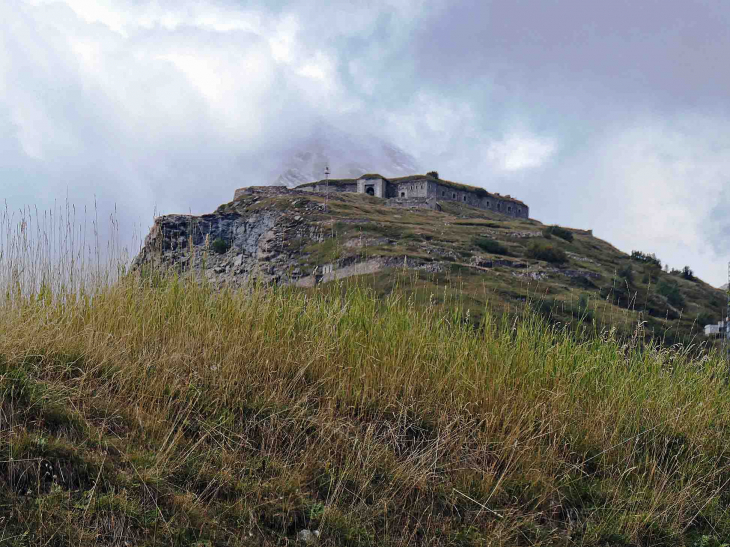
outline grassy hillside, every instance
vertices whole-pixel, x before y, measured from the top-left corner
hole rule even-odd
[[[364,256],[394,256],[450,264],[442,272],[395,268],[310,288],[249,286],[234,292],[155,272],[126,274],[111,246],[106,265],[101,253],[74,246],[74,229],[62,216],[47,237],[30,237],[43,228],[23,219],[16,230],[8,217],[2,218],[0,234],[0,545],[242,545],[289,545],[304,531],[318,532],[318,545],[506,545],[656,545],[718,547],[730,536],[730,459],[727,452],[729,403],[726,364],[710,351],[697,358],[692,347],[652,348],[636,312],[606,300],[560,324],[542,302],[551,297],[570,305],[571,278],[552,271],[538,282],[512,273],[548,271],[547,262],[526,258],[526,238],[507,236],[518,228],[541,232],[540,223],[484,217],[482,212],[463,209],[441,212],[389,209],[361,195],[330,201],[332,210],[312,216],[330,235],[300,254],[302,268],[354,252]],[[587,234],[576,232],[573,242],[558,243],[562,251],[586,255],[593,244],[607,255],[628,258]],[[598,320],[575,323],[590,312],[597,318],[627,317],[627,336],[600,328]],[[470,266],[460,251],[487,261],[490,257],[529,263],[527,268]],[[486,253],[480,240],[487,231],[510,255]],[[236,206],[290,208],[292,202],[275,198]],[[688,302],[691,289],[705,295],[705,284],[677,279]],[[614,266],[596,254],[595,263],[580,261],[602,274]],[[643,263],[631,281],[640,286]]]
[[[717,545],[730,535],[730,461],[727,450],[729,403],[725,364],[709,356],[697,361],[676,350],[650,350],[632,340],[619,342],[609,334],[580,341],[535,315],[514,323],[499,322],[487,311],[476,329],[447,290],[448,315],[433,307],[418,307],[395,291],[383,301],[365,287],[309,290],[252,288],[249,292],[213,291],[196,283],[153,277],[132,277],[76,296],[46,292],[26,297],[6,286],[0,304],[0,540],[6,545],[286,545],[303,530],[318,531],[320,545]]]
[[[487,303],[494,313],[521,313],[527,299],[536,303],[540,313],[554,323],[569,323],[575,328],[586,326],[597,331],[614,328],[623,336],[633,336],[639,324],[646,339],[652,338],[668,345],[679,343],[686,345],[717,342],[704,340],[703,326],[722,319],[726,298],[724,292],[679,271],[667,273],[649,256],[634,258],[584,230],[545,226],[537,220],[517,219],[452,202],[442,202],[443,211],[386,207],[385,200],[365,195],[341,193],[330,198],[327,212],[307,213],[306,221],[316,226],[324,238],[320,241],[307,238],[285,240],[284,245],[298,256],[299,266],[306,272],[312,272],[326,263],[343,264],[379,257],[405,259],[421,267],[419,276],[401,276],[399,290],[414,294],[415,302],[432,302],[431,294],[438,296],[438,288],[448,284],[458,286],[464,302],[478,318]],[[268,208],[275,208],[296,214],[313,203],[324,204],[324,196],[304,194],[261,198],[255,195],[221,206],[218,211],[238,211],[244,214]],[[392,269],[367,276],[361,281],[371,286],[381,295],[390,294],[398,276]]]

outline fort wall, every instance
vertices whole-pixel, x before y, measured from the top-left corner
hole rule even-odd
[[[356,181],[348,184],[335,183],[327,184],[321,181],[313,185],[296,187],[297,189],[305,191],[323,193],[328,192],[332,193],[337,192],[347,192],[358,193],[358,185]]]
[[[431,198],[459,202],[474,207],[484,209],[519,218],[529,218],[529,207],[523,203],[508,196],[503,197],[498,194],[491,194],[482,190],[483,194],[477,190],[470,190],[447,184],[442,184],[433,180],[424,179],[409,180],[404,182],[390,181],[389,197],[398,198]]]
[[[442,209],[435,198],[431,197],[430,198],[424,197],[414,197],[408,198],[394,197],[396,198],[391,198],[386,201],[386,207],[393,207],[416,208],[425,208],[439,211]]]
[[[529,207],[524,203],[508,195],[503,196],[498,193],[490,193],[482,188],[472,187],[427,176],[419,175],[389,179],[376,174],[368,174],[356,179],[338,179],[327,181],[322,180],[298,186],[297,190],[322,193],[327,192],[335,193],[344,192],[362,193],[389,200],[407,200],[399,202],[405,204],[409,200],[423,200],[452,201],[518,218],[529,218]],[[235,200],[244,189],[235,190]],[[421,202],[413,201],[411,206]]]

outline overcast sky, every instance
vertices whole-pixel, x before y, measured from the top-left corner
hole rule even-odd
[[[426,170],[437,169],[442,177],[515,196],[530,204],[532,216],[543,222],[588,229],[622,250],[653,252],[673,267],[689,266],[714,286],[725,282],[730,244],[730,3],[726,0],[623,0],[375,1],[335,2],[327,9],[321,0],[290,2],[202,1],[4,0],[0,4],[0,195],[12,210],[31,204],[44,209],[66,198],[82,207],[96,200],[101,216],[116,208],[122,230],[147,230],[155,212],[208,212],[230,198],[235,187],[271,182],[280,172],[285,152],[296,139],[306,138],[320,118],[347,132],[376,134],[413,155]]]

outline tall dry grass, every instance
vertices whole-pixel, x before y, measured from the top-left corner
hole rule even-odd
[[[12,545],[190,545],[281,545],[293,542],[301,529],[319,530],[322,545],[713,545],[730,536],[728,430],[730,407],[724,362],[712,356],[694,360],[681,350],[651,350],[634,339],[618,340],[610,333],[583,341],[529,313],[519,322],[499,321],[488,312],[477,329],[458,306],[446,314],[431,307],[417,307],[394,292],[382,301],[357,284],[335,291],[254,286],[245,291],[214,290],[206,285],[154,271],[121,276],[113,282],[91,274],[87,285],[47,264],[44,254],[27,256],[12,245],[0,264],[3,297],[0,321],[0,542]]]

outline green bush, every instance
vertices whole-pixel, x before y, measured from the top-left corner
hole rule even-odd
[[[231,245],[223,239],[219,237],[214,240],[212,244],[212,250],[218,254],[223,254],[227,252]]]
[[[685,301],[676,282],[667,280],[661,280],[657,286],[656,291],[659,294],[666,297],[669,304],[675,307],[682,307],[685,305]]]
[[[710,313],[704,312],[700,312],[697,317],[696,324],[701,328],[709,324],[713,324],[717,323],[716,319]]]
[[[622,268],[618,271],[618,275],[623,278],[627,280],[628,284],[633,282],[633,270],[631,265],[629,264],[628,264]]]
[[[529,246],[525,253],[525,257],[558,264],[567,262],[568,260],[566,253],[561,249],[550,243],[532,242]]]
[[[569,242],[573,241],[574,237],[573,233],[569,230],[556,225],[546,227],[543,231],[544,236],[549,239],[553,235],[562,239]]]
[[[643,270],[648,276],[648,281],[644,282],[649,282],[656,283],[662,270],[656,263],[651,262],[644,266]]]
[[[509,251],[505,246],[498,242],[494,240],[488,238],[482,237],[478,237],[474,239],[474,244],[482,250],[489,253],[503,255],[509,255]]]

